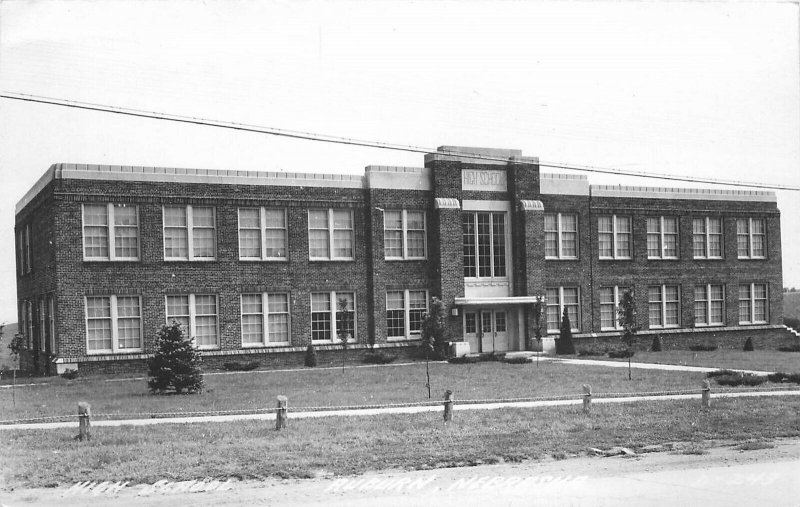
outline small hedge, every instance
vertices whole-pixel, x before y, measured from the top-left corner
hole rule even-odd
[[[778,372],[771,374],[767,375],[768,381],[776,383],[793,383],[800,384],[800,373],[791,373]]]
[[[578,356],[602,356],[607,353],[607,349],[603,348],[592,347],[588,348],[583,348],[578,350]]]
[[[714,351],[718,349],[717,345],[693,345],[689,347],[689,350],[694,351]]]
[[[61,377],[67,380],[72,380],[76,379],[79,375],[78,370],[74,369],[66,369],[61,375]]]
[[[782,352],[800,352],[800,344],[795,344],[795,345],[779,347],[778,350]]]
[[[469,364],[478,363],[482,359],[478,356],[460,356],[458,357],[453,357],[448,359],[448,362],[452,364]]]
[[[237,362],[227,362],[223,363],[223,369],[230,371],[250,371],[255,369],[260,366],[260,361],[250,361],[245,363]]]
[[[532,358],[524,356],[513,356],[504,358],[504,362],[510,364],[526,364],[532,362]]]
[[[660,335],[656,335],[653,339],[650,350],[652,352],[661,352],[662,350],[662,340]]]
[[[720,369],[706,373],[706,378],[713,378],[723,376],[737,375],[740,373],[734,370],[726,369]]]
[[[610,358],[629,358],[634,356],[635,351],[628,349],[622,349],[620,350],[612,350],[607,353]]]
[[[362,362],[368,364],[387,364],[391,363],[397,359],[397,355],[389,354],[385,352],[381,351],[377,351],[373,352],[366,352],[362,357]]]
[[[764,383],[768,380],[766,376],[762,376],[750,374],[743,374],[739,373],[732,375],[726,375],[716,376],[715,380],[719,385],[730,386],[756,386]]]

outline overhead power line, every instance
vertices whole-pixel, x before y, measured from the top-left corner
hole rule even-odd
[[[128,116],[207,126],[320,142],[425,154],[437,153],[479,160],[508,162],[509,158],[455,151],[439,151],[433,148],[343,137],[339,136],[269,127],[197,117],[185,116],[167,113],[146,111],[121,107],[3,91],[0,98],[52,105],[77,109],[110,113]],[[779,190],[800,191],[800,187],[780,184],[752,182],[664,174],[545,161],[539,160],[538,166],[576,171],[676,181]]]

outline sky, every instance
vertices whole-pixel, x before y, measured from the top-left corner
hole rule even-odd
[[[0,0],[0,91],[26,94],[430,148],[451,145],[515,148],[546,161],[673,174],[800,186],[800,14],[797,2],[577,2],[469,1],[465,2],[225,1],[145,1],[85,2]],[[421,154],[328,144],[0,99],[0,287],[0,321],[16,321],[14,241],[14,206],[49,166],[56,162],[360,174],[368,164],[423,166]],[[800,286],[800,215],[800,192],[777,191],[782,220],[784,286]],[[629,177],[590,174],[590,183],[662,186],[703,186]]]

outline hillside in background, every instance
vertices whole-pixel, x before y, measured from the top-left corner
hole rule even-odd
[[[800,292],[784,292],[783,294],[784,318],[795,318],[800,319]]]

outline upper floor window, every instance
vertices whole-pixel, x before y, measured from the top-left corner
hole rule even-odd
[[[565,308],[569,318],[572,331],[579,331],[579,289],[576,287],[557,287],[546,289],[546,311],[547,333],[559,333],[561,322]]]
[[[194,345],[198,348],[210,349],[218,347],[218,311],[216,295],[201,295],[190,294],[186,295],[166,295],[166,318],[168,325],[175,321],[181,324],[186,335],[194,340]]]
[[[722,258],[722,222],[720,218],[706,217],[693,219],[693,255],[695,259],[710,258]]]
[[[738,258],[765,258],[765,224],[763,219],[746,218],[737,219],[737,248]]]
[[[577,249],[578,227],[578,219],[576,214],[548,213],[544,215],[545,249],[545,257],[553,259],[563,258],[570,259],[576,259],[578,255]]]
[[[679,287],[676,285],[659,285],[648,287],[648,296],[649,328],[656,328],[679,327],[680,323],[679,316]]]
[[[425,212],[408,210],[385,210],[384,215],[384,247],[386,259],[424,259],[426,255],[426,241]]]
[[[308,210],[309,226],[309,259],[314,260],[354,260],[354,235],[353,212],[348,209],[324,209],[322,210]]]
[[[720,284],[710,284],[706,285],[696,285],[694,289],[694,302],[695,326],[718,326],[724,324],[724,286]]]
[[[598,217],[598,233],[599,255],[600,259],[630,259],[632,248],[632,237],[631,218],[627,216],[602,216]]]
[[[262,294],[241,294],[241,303],[242,346],[251,346],[285,344],[290,342],[289,322],[290,322],[288,293],[266,293]]]
[[[739,324],[762,324],[767,323],[768,310],[767,299],[767,285],[760,283],[752,283],[748,284],[739,284]]]
[[[386,292],[386,300],[387,338],[392,339],[408,339],[420,337],[423,318],[428,308],[427,304],[428,298],[426,290],[400,290]]]
[[[138,207],[135,205],[107,203],[109,204],[83,204],[83,234],[84,260],[109,260],[113,261],[128,260],[139,260],[139,228]]]
[[[239,208],[239,255],[242,260],[287,260],[287,237],[286,214],[285,209],[273,209],[261,207],[262,208]]]
[[[85,297],[86,318],[87,348],[87,353],[116,353],[142,351],[142,321],[141,300],[139,296],[111,296]]]
[[[188,205],[179,207],[165,206],[163,212],[164,260],[214,260],[216,255],[215,209],[213,207]]]
[[[311,334],[312,342],[330,342],[335,343],[340,341],[340,336],[346,336],[348,342],[355,341],[356,320],[355,307],[355,294],[351,292],[317,292],[311,294]]]
[[[506,218],[505,213],[491,212],[467,212],[462,214],[462,227],[464,276],[468,278],[501,278],[507,276],[506,267]]]
[[[675,217],[661,217],[648,217],[646,221],[647,225],[647,251],[648,259],[678,259],[678,219]]]
[[[630,289],[626,287],[612,286],[614,287],[601,287],[599,291],[600,305],[601,330],[617,330],[621,328],[617,314],[620,301],[625,291]]]

